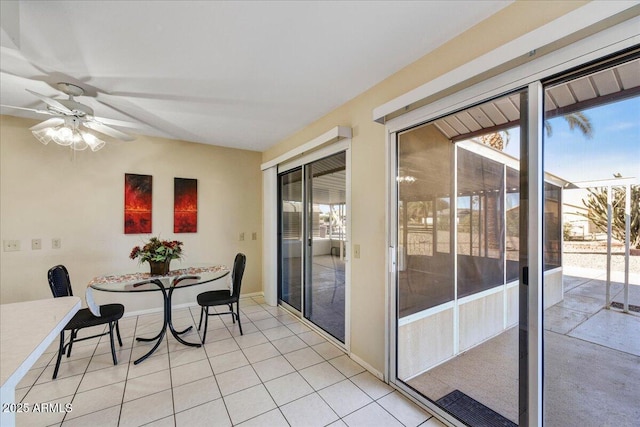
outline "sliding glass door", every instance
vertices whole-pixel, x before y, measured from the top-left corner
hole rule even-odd
[[[279,277],[279,300],[340,342],[345,344],[345,265],[345,247],[347,232],[346,152],[344,151],[313,161],[279,175],[280,208],[279,217],[279,250],[280,254]]]
[[[451,419],[474,425],[517,425],[526,406],[519,403],[520,387],[526,388],[519,375],[520,366],[527,361],[519,356],[526,353],[526,328],[517,327],[523,319],[526,325],[526,306],[519,303],[526,290],[519,279],[520,267],[525,265],[526,228],[521,226],[523,194],[520,190],[523,168],[520,161],[521,143],[526,150],[526,138],[521,129],[526,120],[526,95],[513,93],[398,133],[396,140],[396,172],[395,176],[396,212],[396,274],[395,368],[397,381],[428,400]]]
[[[303,260],[303,245],[304,237],[303,233],[304,209],[302,201],[303,191],[302,169],[298,168],[279,176],[279,254],[280,258],[279,269],[279,299],[297,311],[302,311],[302,282]]]
[[[547,174],[557,177],[557,186],[545,188],[544,227],[545,266],[544,287],[544,425],[594,425],[637,426],[640,422],[640,256],[633,256],[634,248],[640,246],[640,53],[627,56],[549,81],[545,86],[544,168]]]

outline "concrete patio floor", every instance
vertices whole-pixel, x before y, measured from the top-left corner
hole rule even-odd
[[[564,270],[564,300],[544,311],[544,419],[547,426],[637,426],[640,416],[640,313],[624,313],[620,310],[604,308],[605,299],[606,275],[604,271],[567,266]],[[454,390],[458,389],[516,423],[518,416],[518,328],[514,327],[455,358],[409,381],[408,384],[434,401]],[[612,301],[622,302],[624,275],[620,272],[612,272]],[[629,304],[640,305],[640,273],[630,275]]]

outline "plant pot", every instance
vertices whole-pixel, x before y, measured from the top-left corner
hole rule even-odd
[[[640,248],[630,248],[630,255],[633,256],[640,256]]]
[[[170,260],[166,260],[168,261],[161,261],[157,262],[153,261],[149,261],[150,267],[150,272],[152,276],[163,276],[169,273]]]

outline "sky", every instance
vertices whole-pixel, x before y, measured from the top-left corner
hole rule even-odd
[[[572,182],[613,179],[615,174],[619,173],[624,177],[636,177],[636,183],[640,183],[640,97],[631,98],[582,111],[592,123],[593,137],[589,140],[578,129],[570,130],[565,118],[559,117],[548,120],[552,127],[552,136],[544,135],[544,167],[546,171]],[[509,131],[510,141],[504,152],[519,158],[519,135],[517,129]]]

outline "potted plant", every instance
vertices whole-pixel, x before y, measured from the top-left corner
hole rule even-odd
[[[132,250],[129,256],[132,259],[140,258],[138,263],[149,262],[151,275],[166,275],[169,271],[169,266],[172,259],[180,259],[182,256],[182,242],[175,240],[171,241],[165,240],[161,240],[156,237],[152,237],[143,247],[135,246]]]

